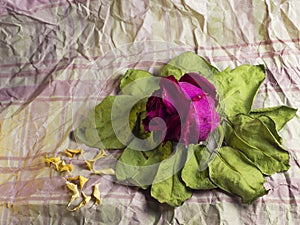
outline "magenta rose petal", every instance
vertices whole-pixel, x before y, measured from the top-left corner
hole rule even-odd
[[[218,126],[220,119],[218,114],[215,109],[215,89],[212,84],[208,82],[205,78],[202,79],[200,75],[195,73],[191,73],[183,76],[178,83],[174,76],[165,77],[160,80],[160,85],[161,89],[154,93],[155,96],[150,97],[147,103],[147,118],[142,121],[147,131],[162,131],[165,135],[163,142],[169,141],[182,142],[187,145],[192,143],[194,144],[206,140],[210,132]],[[155,117],[158,117],[164,120],[164,124],[159,120],[155,121]],[[205,87],[206,92],[202,90],[201,86]],[[209,92],[213,94],[213,96],[209,96]],[[197,82],[203,82],[200,84]]]
[[[161,98],[156,96],[153,96],[149,98],[146,108],[147,112],[147,114],[149,117],[153,117],[160,116],[162,117],[164,113],[164,109],[165,107],[163,102]]]
[[[203,91],[199,88],[195,86],[192,84],[185,82],[179,82],[179,84],[183,91],[188,95],[191,100],[191,105],[194,109],[194,110],[193,114],[189,115],[191,117],[186,119],[186,123],[190,124],[191,122],[189,121],[197,121],[192,124],[196,124],[199,141],[202,141],[206,139],[211,129],[212,113],[210,104],[207,100],[207,98]],[[191,125],[190,126],[183,129],[192,129]],[[189,114],[192,111],[190,110]]]
[[[187,108],[189,104],[186,96],[179,85],[178,81],[176,80],[174,76],[168,76],[170,77],[165,77],[161,79],[160,84],[162,92],[162,98],[164,103],[166,107],[167,112],[171,114],[176,112],[176,110],[179,115],[182,115],[186,112],[179,112]]]
[[[215,100],[213,99],[209,96],[207,96],[207,100],[210,106],[211,110],[211,131],[215,130],[219,125],[220,123],[220,117],[216,110],[214,108]]]
[[[205,97],[205,93],[198,87],[192,84],[185,82],[179,82],[179,85],[183,91],[186,95],[188,99],[193,100],[193,99],[197,100],[198,98],[200,99],[201,97]]]
[[[206,95],[201,89],[197,87],[192,84],[185,82],[179,82],[179,84],[183,91],[191,98],[193,106],[195,107],[195,112],[194,116],[198,117],[199,129],[200,130],[199,135],[199,141],[202,141],[206,139],[209,133],[213,130],[219,125],[220,119],[218,114],[215,110],[215,102],[211,97]]]
[[[180,78],[179,82],[186,82],[194,85],[200,88],[209,96],[216,100],[215,102],[217,105],[216,90],[213,84],[210,82],[204,77],[196,73],[189,73],[187,74],[186,74]]]
[[[182,128],[182,138],[185,145],[194,144],[198,143],[199,131],[199,121],[197,117],[195,117],[195,108],[192,103],[190,105],[186,118],[184,118],[184,123],[181,128]]]
[[[177,114],[174,115],[170,117],[166,118],[167,129],[167,133],[165,139],[167,141],[178,141],[180,139],[181,129],[181,125],[180,116]]]

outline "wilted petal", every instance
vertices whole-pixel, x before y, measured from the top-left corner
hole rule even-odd
[[[65,151],[66,155],[71,158],[72,158],[76,155],[80,155],[84,152],[83,151],[82,149],[71,149],[67,148]]]
[[[180,78],[179,82],[187,82],[202,89],[206,94],[214,99],[216,99],[216,90],[213,84],[209,82],[206,78],[196,73],[188,73],[186,74]]]
[[[66,184],[67,188],[72,192],[72,196],[71,199],[68,204],[68,207],[73,203],[75,199],[79,198],[80,196],[77,186],[77,185],[67,181]]]
[[[173,114],[177,112],[180,115],[184,114],[184,111],[189,104],[187,100],[188,100],[186,96],[179,85],[178,81],[176,80],[174,76],[168,76],[170,77],[165,77],[161,79],[160,84],[162,92],[162,100],[166,107],[166,109],[169,114]]]
[[[166,119],[167,130],[166,132],[165,141],[178,141],[180,139],[181,129],[181,125],[180,116],[177,114],[174,115],[167,118]]]
[[[80,176],[70,177],[66,179],[69,181],[75,181],[79,182],[80,191],[81,190],[83,189],[83,187],[88,180],[89,179],[83,176],[79,175]]]
[[[205,93],[198,87],[186,82],[179,82],[179,84],[181,88],[185,94],[188,99],[193,100],[200,100],[200,98],[205,97],[206,97]]]
[[[94,187],[92,195],[95,199],[95,203],[96,205],[100,205],[101,201],[99,186],[101,183],[98,183],[94,185]]]
[[[55,165],[62,160],[61,159],[60,157],[52,157],[48,158],[46,154],[44,157],[44,162],[48,164],[50,167],[51,164]]]
[[[216,110],[214,106],[215,102],[215,99],[214,99],[209,96],[207,96],[207,101],[208,101],[211,112],[210,117],[211,115],[211,122],[210,120],[211,127],[211,131],[215,130],[219,125],[220,123],[220,117]]]
[[[100,149],[100,150],[96,156],[94,157],[93,161],[96,161],[107,156],[107,154],[104,149]]]
[[[185,82],[179,82],[179,84],[186,95],[187,95],[191,98],[194,109],[195,107],[194,118],[197,118],[198,127],[199,141],[202,141],[206,139],[211,131],[215,129],[219,124],[220,119],[215,109],[215,101],[211,97],[206,95],[201,89],[192,84]],[[190,120],[193,120],[192,115],[191,116],[186,122],[191,124]],[[189,128],[184,128],[187,129]]]
[[[115,175],[115,170],[111,168],[105,168],[107,169],[96,170],[95,169],[94,174],[101,175]]]
[[[165,113],[165,107],[163,102],[161,98],[156,96],[151,96],[148,101],[147,106],[146,104],[147,116],[154,118],[152,117],[163,116]]]

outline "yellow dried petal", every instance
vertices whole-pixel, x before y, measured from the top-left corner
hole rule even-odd
[[[79,181],[79,186],[81,191],[83,188],[83,187],[88,180],[89,179],[83,176],[80,175],[78,176],[66,178],[68,181]]]
[[[44,158],[44,162],[48,164],[50,166],[52,164],[56,165],[59,161],[61,161],[60,157],[52,157],[48,158],[46,155]]]
[[[74,155],[68,152],[65,152],[67,156],[67,157],[72,158],[74,157]]]
[[[92,195],[95,199],[95,203],[96,205],[100,205],[101,201],[100,195],[99,186],[101,183],[97,183],[99,184],[95,184],[94,187]]]
[[[88,180],[89,179],[85,177],[80,175],[79,178],[79,182],[80,190],[84,189],[83,188],[83,187]]]
[[[66,178],[66,180],[71,181],[75,181],[79,180],[79,176],[74,176],[76,177],[70,177]]]
[[[85,162],[87,166],[87,168],[91,171],[95,170],[94,169],[94,165],[97,160],[103,158],[107,156],[107,154],[102,148],[97,155],[91,160],[85,160]]]
[[[82,194],[83,198],[84,198],[82,202],[80,202],[80,204],[76,207],[75,208],[70,210],[71,211],[76,211],[83,207],[89,203],[91,199],[91,196],[86,196],[84,192],[82,192]]]
[[[87,166],[90,171],[93,171],[94,165],[94,161],[92,160],[85,160],[85,162]]]
[[[79,181],[80,189],[82,190],[83,187],[88,180],[89,179],[83,176],[79,176]]]
[[[82,196],[84,197],[84,201],[83,199],[84,205],[85,205],[89,203],[91,199],[91,196],[86,196],[84,192],[82,192]]]
[[[111,168],[107,168],[107,169],[96,170],[95,169],[94,174],[101,175],[115,175],[115,170]]]
[[[68,149],[68,147],[65,151],[65,152],[68,156],[68,157],[72,158],[76,155],[81,155],[83,152],[83,150],[79,149]]]
[[[103,158],[107,156],[107,153],[102,149],[101,149],[98,154],[94,157],[93,161],[97,161],[99,159]]]
[[[68,204],[68,208],[71,205],[74,200],[80,197],[80,194],[78,190],[77,185],[67,181],[66,184],[67,188],[72,192],[72,196],[70,202]]]
[[[73,168],[72,164],[67,164],[63,161],[59,161],[56,165],[56,168],[58,172],[72,172]]]

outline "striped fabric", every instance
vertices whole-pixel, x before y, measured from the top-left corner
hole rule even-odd
[[[106,96],[113,93],[118,84],[118,77],[129,68],[143,69],[157,74],[164,64],[173,57],[185,51],[193,51],[204,57],[220,70],[244,64],[265,64],[267,69],[267,78],[260,90],[254,107],[271,106],[284,104],[300,109],[300,33],[299,0],[274,1],[250,0],[243,1],[227,0],[218,1],[166,0],[125,1],[115,0],[0,0],[0,172],[0,223],[4,225],[15,224],[116,224],[120,225],[147,224],[183,224],[187,225],[208,224],[253,225],[300,224],[300,175],[299,114],[285,126],[280,133],[284,140],[284,145],[289,151],[291,168],[288,172],[276,174],[270,177],[266,185],[270,190],[268,194],[249,205],[241,204],[239,199],[217,190],[195,192],[192,198],[176,209],[158,203],[152,199],[147,191],[140,191],[133,187],[127,187],[116,184],[110,177],[92,176],[86,187],[86,192],[90,192],[93,184],[101,182],[102,203],[99,207],[89,206],[75,212],[66,211],[66,206],[70,198],[70,193],[65,186],[63,177],[45,165],[43,158],[45,154],[52,156],[59,155],[67,148],[84,148],[87,158],[96,153],[96,149],[90,148],[70,139],[70,133],[96,104]],[[75,167],[74,175],[87,173],[83,169],[83,158],[71,160]],[[111,151],[111,156],[104,160],[103,164],[112,162],[118,153]]]

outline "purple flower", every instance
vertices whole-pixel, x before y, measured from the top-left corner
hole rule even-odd
[[[169,141],[184,142],[186,145],[206,140],[210,132],[211,132],[220,124],[220,117],[216,111],[216,107],[218,103],[216,96],[216,91],[214,86],[210,82],[200,75],[196,73],[188,73],[181,77],[179,81],[176,80],[174,76],[162,77],[160,83],[160,89],[154,92],[152,96],[149,98],[146,106],[147,117],[142,121],[146,131],[161,131],[164,137],[163,142]]]

